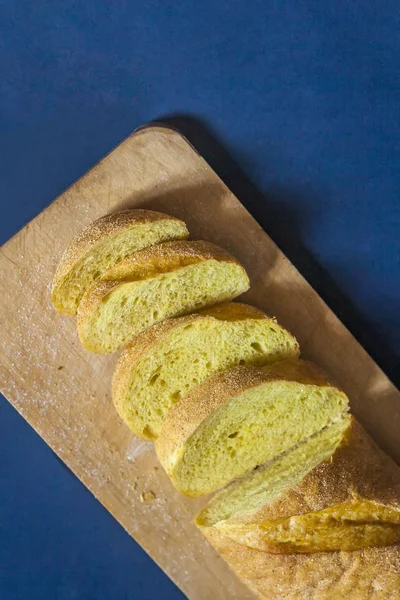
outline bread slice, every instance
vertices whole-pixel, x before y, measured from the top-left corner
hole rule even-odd
[[[258,309],[242,303],[224,303],[217,306],[205,309],[196,314],[174,319],[169,319],[146,330],[135,339],[133,344],[123,352],[116,368],[113,380],[113,400],[119,414],[135,434],[146,439],[155,439],[170,408],[182,397],[213,374],[240,364],[264,365],[288,358],[296,358],[300,352],[296,339],[278,324],[275,319],[268,317]]]
[[[315,366],[304,360],[285,361],[266,367],[241,366],[216,375],[205,382],[172,407],[156,441],[156,448],[159,459],[177,489],[188,496],[200,496],[216,490],[238,476],[294,447],[325,427],[341,419],[348,409],[348,400],[345,394],[330,384]]]
[[[161,242],[184,239],[189,236],[185,223],[180,220],[158,212],[138,209],[132,209],[119,212],[102,217],[84,229],[65,251],[55,273],[52,290],[52,300],[55,307],[58,312],[72,315],[76,314],[79,302],[85,291],[113,265],[133,252]]]
[[[378,448],[355,418],[346,418],[325,429],[291,451],[234,482],[214,497],[196,518],[196,524],[207,538],[228,562],[235,572],[262,598],[338,600],[344,598],[352,600],[398,598],[400,586],[400,468]]]
[[[121,349],[142,331],[163,319],[182,315],[221,302],[232,299],[249,289],[249,280],[245,270],[231,255],[213,244],[202,241],[175,241],[161,244],[135,253],[127,257],[106,272],[98,283],[93,286],[85,293],[79,306],[77,323],[79,335],[83,345],[87,349],[99,353],[108,353]]]
[[[241,544],[263,551],[277,553],[306,553],[334,550],[350,551],[366,547],[388,545],[400,543],[400,470],[374,443],[354,418],[346,418],[335,423],[271,464],[264,465],[229,486],[217,495],[197,519],[197,525],[215,526],[224,534]]]

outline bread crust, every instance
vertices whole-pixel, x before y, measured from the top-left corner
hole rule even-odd
[[[132,369],[132,365],[136,364],[144,354],[150,351],[152,347],[159,344],[175,329],[203,318],[208,317],[213,317],[223,320],[268,319],[269,317],[259,309],[243,303],[234,303],[229,302],[205,309],[193,314],[181,317],[168,319],[156,324],[139,334],[129,346],[123,350],[117,363],[114,373],[112,383],[112,395],[114,404],[117,411],[123,419],[122,403],[123,399],[120,394],[120,390],[124,390],[129,382]]]
[[[282,497],[276,501],[263,507],[249,517],[242,517],[230,522],[255,523],[304,514],[325,509],[336,504],[361,500],[369,500],[400,511],[400,469],[393,460],[382,451],[355,418],[351,417],[350,425],[340,445],[335,451],[329,461],[324,461],[314,468],[309,474]]]
[[[162,220],[174,221],[181,224],[186,233],[183,237],[188,237],[189,233],[184,222],[174,217],[155,211],[140,209],[130,209],[104,216],[84,228],[65,250],[58,265],[53,279],[52,288],[52,293],[53,303],[57,305],[55,294],[57,289],[77,263],[82,259],[95,247],[98,242],[109,237],[114,237],[136,224],[140,224],[149,223]]]
[[[237,543],[213,528],[208,528],[204,534],[213,546],[227,562],[233,570],[261,599],[273,600],[400,600],[400,545],[383,548],[370,548],[348,552],[324,552],[309,554],[278,555],[250,548]]]
[[[202,319],[212,318],[225,321],[264,320],[275,321],[275,319],[268,316],[259,309],[247,304],[238,302],[226,302],[212,307],[203,309],[193,314],[176,318],[168,319],[157,324],[139,334],[129,346],[122,351],[114,372],[112,384],[112,395],[115,408],[123,420],[124,414],[123,404],[126,388],[129,384],[131,376],[132,368],[141,358],[155,346],[159,345],[173,330]],[[281,330],[286,331],[287,335],[291,337],[299,352],[298,343],[291,334],[279,326]]]
[[[383,548],[367,548],[350,552],[333,551],[304,554],[275,554],[239,543],[230,537],[229,524],[239,523],[244,525],[321,510],[337,503],[360,499],[369,500],[400,511],[400,469],[386,454],[382,452],[360,424],[352,417],[349,427],[341,443],[330,459],[319,464],[301,481],[276,501],[261,507],[250,514],[242,514],[210,527],[201,527],[201,519],[196,522],[203,533],[242,579],[263,598],[290,599],[319,599],[338,600],[344,598],[355,600],[364,599],[378,600],[400,598],[400,545]]]
[[[123,401],[124,395],[122,392],[129,383],[133,364],[137,363],[143,355],[149,351],[153,346],[160,343],[177,327],[184,324],[188,324],[195,321],[199,318],[199,314],[192,314],[187,316],[169,319],[160,322],[139,334],[129,346],[122,351],[114,372],[112,383],[112,396],[114,405],[121,418],[124,419]]]
[[[150,278],[162,273],[166,273],[186,266],[208,260],[214,260],[224,262],[231,262],[238,265],[245,271],[241,264],[231,255],[221,248],[207,241],[193,241],[182,240],[165,242],[140,250],[129,255],[112,267],[101,277],[100,281],[136,281]]]
[[[173,462],[170,457],[177,454],[204,420],[216,410],[225,404],[232,398],[251,388],[267,382],[283,380],[316,385],[323,387],[331,385],[322,373],[313,363],[301,360],[287,360],[267,367],[241,366],[217,374],[198,386],[191,392],[172,407],[164,423],[156,443],[157,456],[169,475],[171,475]]]
[[[224,250],[209,242],[203,241],[172,241],[155,245],[133,253],[108,270],[99,280],[85,292],[78,307],[77,318],[78,334],[84,326],[86,321],[102,300],[115,289],[125,283],[143,280],[187,266],[209,260],[214,260],[222,262],[231,262],[240,266],[249,283],[247,273],[243,267],[237,260]]]
[[[276,319],[267,315],[260,309],[248,304],[239,302],[225,302],[220,304],[219,304],[199,310],[197,314],[201,316],[209,316],[225,321],[232,321],[250,319],[250,320],[269,319],[276,321]]]

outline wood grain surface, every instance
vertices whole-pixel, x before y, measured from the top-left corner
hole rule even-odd
[[[349,395],[354,413],[387,452],[400,462],[400,393],[202,158],[177,131],[155,125],[136,132],[65,192],[47,209],[2,247],[0,261],[2,326],[0,331],[2,392],[20,413],[123,526],[191,599],[250,599],[254,597],[236,578],[190,522],[204,501],[187,499],[175,492],[156,460],[152,444],[135,438],[118,417],[113,407],[110,392],[111,377],[117,356],[96,356],[84,350],[78,340],[74,318],[58,316],[51,306],[50,290],[53,273],[64,249],[81,228],[104,214],[130,207],[149,208],[166,212],[186,220],[193,239],[207,239],[228,249],[244,264],[250,276],[252,287],[243,298],[273,315],[298,338],[304,357],[318,362]]]

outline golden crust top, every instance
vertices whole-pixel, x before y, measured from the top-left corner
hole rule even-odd
[[[159,212],[140,209],[130,209],[104,216],[100,218],[83,229],[79,235],[74,239],[65,251],[57,268],[54,276],[53,285],[53,290],[58,286],[74,265],[90,251],[96,243],[108,236],[114,236],[135,224],[140,223],[148,223],[160,220],[169,220],[179,222],[184,226],[183,222],[176,218]]]
[[[214,260],[224,262],[232,262],[241,266],[237,260],[224,250],[209,242],[203,241],[191,241],[184,240],[165,242],[144,249],[131,254],[109,269],[101,278],[102,281],[111,281],[115,280],[126,281],[133,281],[145,279],[163,273],[169,272],[189,265],[208,260]]]
[[[228,402],[230,398],[234,397],[253,387],[269,382],[286,380],[307,384],[326,386],[330,385],[319,369],[312,363],[297,359],[285,361],[266,367],[240,366],[218,374],[210,378],[196,388],[172,407],[164,423],[156,443],[157,454],[164,465],[168,465],[168,458],[178,447],[182,447],[203,421],[214,411]]]
[[[212,307],[201,310],[196,313],[181,317],[168,319],[156,324],[139,334],[129,346],[123,350],[119,359],[114,373],[112,386],[114,403],[118,412],[120,412],[119,403],[120,405],[119,388],[125,389],[126,383],[130,376],[132,365],[136,364],[138,360],[154,346],[161,343],[169,334],[173,330],[184,326],[195,321],[210,318],[214,318],[222,320],[266,319],[270,318],[260,310],[244,303],[226,302]]]
[[[123,399],[119,392],[120,389],[125,390],[126,384],[130,377],[132,366],[153,346],[160,343],[176,328],[182,325],[190,323],[200,318],[199,314],[192,314],[186,316],[168,319],[160,322],[145,330],[136,337],[131,344],[122,351],[114,372],[112,384],[112,395],[115,408],[122,418],[124,418],[121,406]]]
[[[336,450],[330,459],[321,463],[310,472],[305,478],[292,488],[279,499],[261,508],[249,517],[239,518],[238,522],[255,523],[298,515],[321,510],[333,505],[359,499],[363,499],[382,504],[390,508],[400,510],[400,468],[376,444],[361,425],[352,416],[350,426],[341,444]]]
[[[112,291],[122,284],[152,277],[207,260],[215,260],[223,262],[232,262],[238,265],[245,271],[243,267],[229,254],[217,246],[209,242],[199,241],[173,241],[159,244],[136,252],[128,256],[106,272],[99,281],[92,286],[85,292],[79,305],[77,314],[78,324],[78,329],[95,307]]]
[[[244,320],[248,319],[253,320],[268,320],[275,321],[260,310],[248,304],[236,302],[226,302],[209,308],[203,309],[193,314],[177,318],[167,319],[147,329],[138,335],[134,340],[127,348],[123,350],[119,359],[114,373],[112,386],[113,394],[113,401],[118,412],[122,415],[120,406],[122,401],[119,392],[120,389],[125,390],[126,385],[129,380],[132,368],[140,359],[144,355],[153,347],[161,343],[173,330],[184,326],[195,321],[211,318],[220,320],[229,321]]]
[[[255,549],[233,540],[223,527],[200,527],[203,533],[227,561],[236,573],[262,598],[293,599],[305,600],[309,598],[336,600],[344,598],[355,600],[363,598],[374,600],[400,598],[400,545],[343,552],[337,551],[306,554],[277,554]],[[262,507],[250,514],[230,518],[226,523],[258,523],[324,509],[329,506],[354,499],[366,499],[398,510],[400,498],[400,468],[380,450],[353,416],[342,442],[330,459],[319,464],[304,479],[275,501]]]
[[[232,321],[248,319],[256,320],[259,319],[272,319],[261,310],[253,306],[244,303],[236,302],[227,302],[203,309],[198,311],[198,315],[214,317],[216,319],[227,321]]]
[[[277,555],[250,548],[237,543],[213,528],[202,530],[210,542],[238,575],[260,598],[280,600],[398,600],[400,596],[400,545],[383,548],[370,548],[348,552],[323,552],[311,554],[299,554]]]

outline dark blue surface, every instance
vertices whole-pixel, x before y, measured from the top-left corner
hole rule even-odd
[[[0,153],[0,240],[4,242],[136,127],[149,120],[174,116],[177,123],[382,367],[399,384],[400,294],[400,147],[400,57],[398,2],[322,1],[202,1],[91,2],[2,0],[0,4]],[[73,600],[174,599],[182,596],[178,591],[4,400],[0,400],[0,599],[4,600]]]

